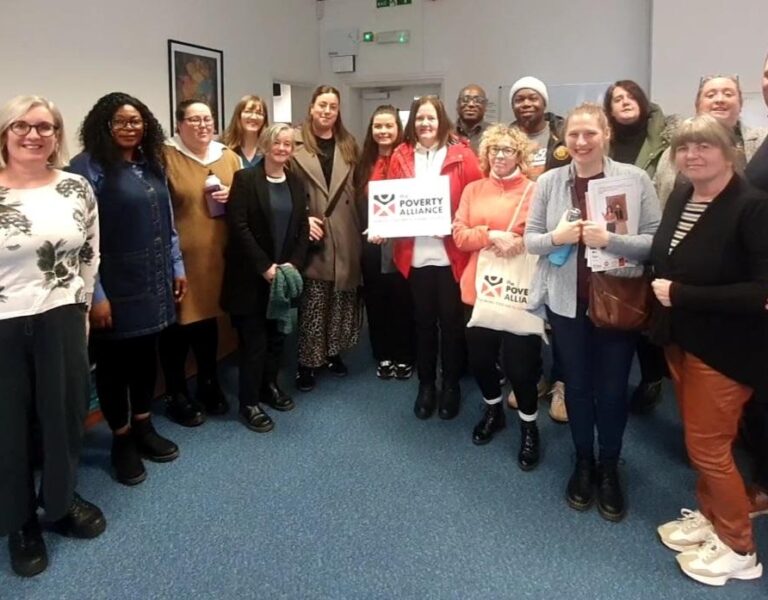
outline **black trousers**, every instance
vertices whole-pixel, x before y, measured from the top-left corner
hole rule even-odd
[[[38,504],[33,479],[31,427],[36,415],[40,428],[43,456],[40,502],[45,508],[47,519],[56,520],[64,515],[72,503],[84,424],[89,400],[89,366],[85,333],[85,310],[79,305],[66,305],[32,316],[0,320],[0,536],[18,530],[35,511]]]
[[[102,412],[109,426],[114,432],[128,425],[131,416],[150,412],[156,382],[157,370],[156,346],[158,334],[149,335],[122,339],[101,339],[93,337],[90,344],[93,357],[96,363],[96,385]]]
[[[257,403],[264,387],[270,383],[276,383],[283,351],[285,335],[279,332],[275,321],[267,319],[264,313],[244,316],[232,316],[231,320],[238,333],[239,347],[239,402],[241,410]]]
[[[378,361],[388,360],[395,363],[413,364],[415,357],[415,348],[413,306],[410,287],[407,280],[399,272],[389,273],[381,273],[381,248],[377,245],[365,243],[362,264],[364,281],[363,294],[368,320],[369,335],[374,357]]]
[[[502,367],[511,384],[518,402],[519,409],[523,414],[532,415],[536,413],[538,403],[537,384],[541,375],[542,363],[541,355],[542,341],[540,337],[535,335],[527,335],[523,336],[479,327],[471,327],[466,329],[466,335],[470,368],[476,379],[484,398],[490,400],[501,397],[498,373],[495,366],[500,354]]]
[[[636,350],[641,372],[641,380],[644,382],[655,382],[659,381],[668,374],[664,353],[662,348],[654,344],[644,335],[637,336]]]
[[[218,382],[217,371],[218,327],[216,319],[212,318],[185,325],[175,324],[168,327],[159,335],[159,352],[161,367],[165,378],[166,394],[188,394],[185,368],[188,354],[191,347],[197,366],[197,374],[198,388],[201,382],[208,384]]]
[[[411,269],[409,279],[412,294],[416,326],[417,348],[417,370],[420,382],[424,384],[434,384],[436,379],[438,352],[441,358],[443,386],[458,384],[465,362],[464,319],[459,287],[453,276],[451,267],[428,266]]]

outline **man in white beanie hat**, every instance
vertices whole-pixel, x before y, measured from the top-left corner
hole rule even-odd
[[[510,126],[516,127],[527,135],[532,144],[533,148],[528,160],[529,168],[527,176],[534,181],[545,171],[568,164],[570,160],[570,154],[565,146],[562,134],[563,118],[545,110],[549,100],[547,87],[540,79],[530,76],[526,76],[517,80],[511,87],[509,98],[516,119]],[[553,339],[553,362],[550,374],[551,388],[543,376],[539,384],[539,396],[551,395],[551,401],[549,413],[552,419],[562,423],[567,422],[568,418],[565,403],[565,388],[561,375],[561,371],[555,349],[556,343]],[[510,392],[508,403],[512,408],[517,408],[514,392]]]
[[[561,129],[564,121],[561,117],[545,111],[549,100],[547,87],[540,79],[530,76],[526,76],[517,80],[511,87],[509,99],[516,119],[512,124],[526,134],[534,145],[534,150],[530,156],[528,177],[534,180],[544,171],[567,164],[570,160],[570,156],[563,142]]]

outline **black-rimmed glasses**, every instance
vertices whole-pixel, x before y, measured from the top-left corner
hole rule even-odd
[[[15,134],[21,137],[28,135],[32,129],[35,129],[37,135],[44,138],[53,136],[60,127],[48,122],[43,122],[35,124],[31,124],[24,121],[15,121],[10,125],[9,129]]]

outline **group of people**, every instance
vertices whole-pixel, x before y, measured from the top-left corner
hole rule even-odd
[[[325,85],[315,89],[302,125],[270,124],[267,105],[259,96],[242,97],[218,142],[211,107],[199,100],[184,100],[175,111],[176,131],[169,139],[145,103],[121,92],[99,98],[79,128],[83,151],[67,165],[63,118],[51,101],[34,95],[15,98],[0,108],[0,196],[3,266],[0,276],[0,390],[5,401],[0,404],[0,533],[8,534],[12,568],[23,577],[41,573],[48,561],[37,508],[50,528],[75,537],[96,537],[107,527],[100,509],[75,494],[75,477],[89,392],[89,350],[103,415],[113,434],[111,460],[117,482],[133,486],[147,479],[143,461],[168,462],[179,456],[179,446],[156,431],[150,415],[160,360],[169,419],[191,428],[230,409],[217,377],[221,317],[227,316],[238,337],[239,415],[249,430],[267,433],[275,424],[267,409],[290,412],[295,403],[278,382],[286,335],[292,330],[291,307],[298,307],[296,388],[309,393],[323,371],[342,378],[347,372],[342,353],[359,343],[364,305],[377,378],[403,380],[416,373],[419,383],[413,409],[418,419],[457,417],[461,404],[460,379],[469,369],[484,398],[483,414],[471,433],[474,444],[487,444],[506,424],[502,386],[512,384],[506,404],[517,410],[520,423],[518,465],[527,472],[540,463],[538,400],[549,394],[551,418],[569,424],[577,458],[564,490],[568,506],[583,511],[595,504],[609,522],[625,518],[626,503],[618,469],[629,411],[648,412],[659,401],[663,376],[671,376],[680,405],[689,459],[699,473],[698,508],[658,528],[662,543],[676,550],[683,573],[711,585],[761,576],[749,517],[768,511],[768,431],[764,398],[768,286],[768,141],[739,122],[742,99],[737,77],[703,77],[695,101],[697,116],[681,122],[665,116],[634,81],[619,80],[606,91],[603,105],[584,102],[563,118],[547,111],[546,84],[528,75],[513,84],[509,98],[516,120],[508,125],[485,122],[486,92],[474,83],[459,92],[455,127],[440,97],[414,99],[404,127],[393,105],[374,110],[361,148],[342,123],[339,90]],[[434,181],[440,175],[448,182],[452,229],[450,235],[383,238],[368,232],[368,184],[386,179]],[[483,251],[505,261],[531,255],[535,263],[525,312],[544,319],[550,335],[473,324]],[[594,248],[623,257],[636,265],[610,271],[618,279],[652,278],[653,318],[643,333],[595,324],[589,309],[593,276],[585,257]],[[590,181],[621,177],[640,191],[636,229],[612,228],[590,216],[587,197]],[[748,401],[753,405],[741,436],[754,447],[758,469],[748,493],[731,453]],[[637,353],[643,380],[628,400],[628,372]],[[552,371],[543,378],[542,340],[552,341]],[[41,492],[34,491],[35,448],[43,451]],[[190,350],[198,370],[195,394],[186,387]]]

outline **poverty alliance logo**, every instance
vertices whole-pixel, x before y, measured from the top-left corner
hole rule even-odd
[[[381,217],[390,216],[395,216],[397,213],[396,209],[397,205],[395,201],[395,194],[373,194],[373,214]]]
[[[481,291],[482,295],[490,298],[497,299],[502,298],[503,293],[504,281],[503,277],[489,275],[485,275],[482,282]]]

